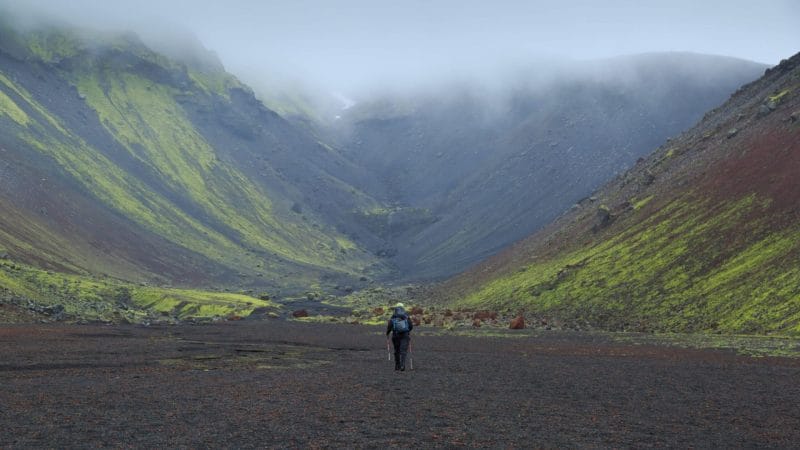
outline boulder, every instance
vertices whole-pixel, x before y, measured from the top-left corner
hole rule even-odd
[[[419,316],[415,315],[413,316],[411,316],[411,320],[414,326],[419,326],[421,322]]]
[[[476,328],[480,328],[482,324],[481,319],[475,318],[474,320],[473,318],[472,326]]]
[[[413,306],[415,307],[412,307],[409,313],[412,315],[422,315],[424,312],[422,308],[417,306]]]
[[[375,316],[382,316],[385,312],[384,308],[380,307],[377,307],[372,310],[372,314]]]
[[[302,309],[301,310],[297,310],[292,312],[292,316],[296,318],[306,317],[310,316],[309,315],[307,311],[308,310]]]
[[[518,316],[512,320],[509,327],[511,329],[523,329],[525,328],[525,324],[524,317],[522,316]]]

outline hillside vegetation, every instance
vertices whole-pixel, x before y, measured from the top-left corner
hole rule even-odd
[[[738,91],[728,102],[707,114],[696,126],[666,143],[553,222],[547,228],[445,283],[438,292],[455,305],[519,310],[550,317],[576,327],[599,327],[616,330],[661,331],[714,331],[730,333],[800,333],[800,210],[797,206],[800,190],[800,57],[796,55]]]
[[[7,258],[45,268],[77,274],[105,274],[126,280],[162,283],[250,286],[297,292],[319,284],[325,278],[332,284],[351,283],[371,271],[381,274],[374,256],[336,229],[337,216],[343,210],[376,207],[375,202],[335,176],[352,168],[331,149],[307,136],[261,105],[249,90],[208,56],[192,65],[169,59],[143,46],[135,36],[93,34],[63,29],[17,31],[3,25],[0,52],[0,147],[2,154],[0,202],[5,213],[0,218],[0,247]]]

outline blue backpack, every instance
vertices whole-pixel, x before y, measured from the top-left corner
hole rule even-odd
[[[392,328],[395,333],[401,333],[408,332],[410,327],[409,326],[408,316],[404,315],[399,317],[392,317],[391,322],[392,320]]]

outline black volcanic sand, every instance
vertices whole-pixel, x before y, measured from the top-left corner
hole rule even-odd
[[[517,338],[417,334],[414,340],[414,371],[393,372],[380,328],[275,321],[153,328],[122,326],[7,326],[0,328],[0,448],[39,447],[342,447],[650,447],[795,447],[800,441],[800,360],[783,358],[749,358],[726,352],[620,344],[600,335],[554,332],[529,333]]]

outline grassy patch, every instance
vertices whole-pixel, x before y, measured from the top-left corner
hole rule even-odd
[[[2,259],[0,263],[0,295],[24,306],[41,307],[63,306],[68,319],[139,322],[165,316],[180,319],[226,317],[234,315],[247,316],[257,307],[280,308],[276,303],[239,294],[211,292],[199,290],[139,286],[112,279],[97,279],[81,276],[56,273],[37,269]]]
[[[2,91],[0,91],[0,115],[5,115],[15,122],[22,126],[27,126],[30,121],[30,119],[26,113],[7,95]],[[7,78],[0,76],[0,81],[4,84],[10,82]]]
[[[637,201],[632,202],[633,208],[634,210],[638,210],[642,208],[650,202],[654,197],[654,195],[650,195],[640,200],[635,200]]]

